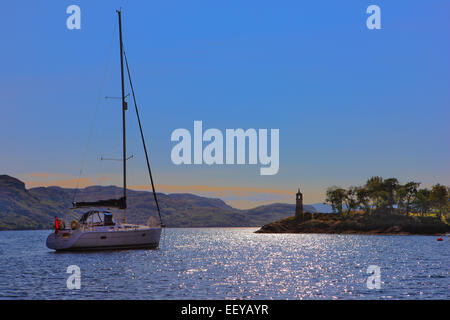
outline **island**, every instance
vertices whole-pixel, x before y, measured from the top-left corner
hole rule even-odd
[[[347,190],[337,187],[328,188],[326,201],[337,212],[331,213],[314,213],[304,210],[303,203],[303,194],[298,190],[296,197],[296,206],[295,215],[262,226],[256,233],[314,233],[337,234],[386,234],[409,235],[413,234],[430,235],[441,235],[450,232],[450,225],[447,221],[448,217],[448,188],[439,184],[434,185],[431,190],[425,189],[418,189],[419,183],[411,182],[401,186],[395,178],[385,179],[378,177],[371,177],[364,187],[352,187]]]

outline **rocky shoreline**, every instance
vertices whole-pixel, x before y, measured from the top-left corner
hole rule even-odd
[[[254,233],[314,233],[337,234],[373,234],[396,235],[410,235],[414,234],[421,235],[441,235],[450,231],[450,225],[434,217],[424,217],[397,215],[367,215],[358,213],[349,215],[330,214],[318,213],[311,219],[304,221],[295,217],[291,217],[264,225]]]

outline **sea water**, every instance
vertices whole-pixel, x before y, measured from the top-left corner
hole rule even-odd
[[[51,231],[0,231],[0,299],[450,299],[450,240],[446,237],[439,243],[436,236],[335,235],[319,234],[254,234],[255,228],[168,228],[163,230],[159,250],[135,250],[65,253],[58,253],[45,247],[45,239]],[[379,266],[379,289],[370,285],[373,281],[369,266]],[[79,268],[79,290],[67,284],[73,275],[74,266]]]

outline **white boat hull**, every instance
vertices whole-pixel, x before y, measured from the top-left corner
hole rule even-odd
[[[47,247],[54,250],[62,250],[66,251],[77,250],[95,250],[118,249],[149,248],[157,248],[159,244],[161,232],[161,227],[145,227],[139,226],[139,228],[131,228],[127,230],[116,230],[112,228],[100,228],[92,230],[76,230],[68,232],[61,231],[57,234],[53,233],[48,236],[46,243]]]

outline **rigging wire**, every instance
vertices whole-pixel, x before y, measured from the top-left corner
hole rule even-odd
[[[75,202],[76,196],[78,192],[79,188],[79,184],[83,171],[84,171],[86,159],[89,147],[93,134],[93,130],[96,120],[100,104],[102,99],[101,99],[107,74],[112,51],[112,48],[115,36],[116,30],[116,24],[115,22],[111,41],[107,60],[100,89],[93,118],[89,132],[88,141],[84,153],[82,163],[77,181],[76,186],[73,197],[73,202]]]
[[[161,216],[160,209],[157,198],[153,179],[150,166],[149,159],[145,142],[144,137],[143,130],[141,124],[140,118],[137,105],[133,86],[129,68],[127,59],[126,54],[124,48],[123,52],[125,60],[128,76],[129,81],[135,107],[138,122],[141,136],[146,158],[147,166],[153,192],[154,199],[156,204],[159,217],[161,226],[164,226]]]

